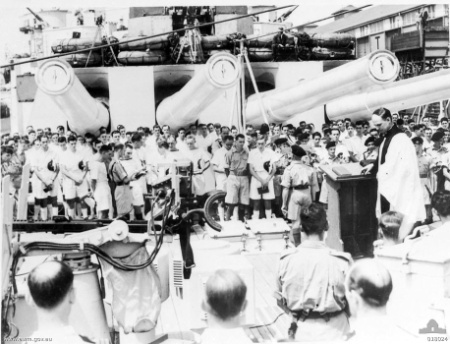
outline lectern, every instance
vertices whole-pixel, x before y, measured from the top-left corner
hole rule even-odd
[[[321,169],[325,174],[325,179],[328,189],[328,205],[327,216],[329,225],[328,236],[326,240],[327,245],[331,248],[351,253],[354,258],[373,256],[373,243],[377,237],[377,220],[375,212],[377,196],[377,184],[376,177],[372,175],[362,175],[360,170],[364,169],[357,163],[346,164],[331,166],[322,166]]]

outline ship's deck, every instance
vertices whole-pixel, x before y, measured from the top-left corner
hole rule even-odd
[[[254,284],[255,288],[254,293],[256,322],[253,326],[246,327],[246,331],[250,338],[255,342],[278,341],[287,338],[287,334],[290,323],[290,318],[281,308],[277,306],[276,300],[273,295],[276,287],[276,276],[279,257],[285,243],[281,239],[277,239],[263,242],[269,249],[260,251],[253,247],[248,251],[242,254],[254,269]],[[192,334],[189,328],[187,319],[188,315],[184,310],[182,304],[185,301],[178,297],[172,285],[171,284],[170,296],[162,305],[160,316],[156,329],[157,338],[164,334],[168,334],[169,338],[174,338],[188,340],[192,340]],[[171,255],[176,256],[179,243],[175,241],[169,245]],[[192,241],[205,239],[200,235],[192,234],[191,239]],[[238,249],[242,246],[242,242],[233,242],[230,244]],[[201,333],[204,329],[194,329],[194,333]]]

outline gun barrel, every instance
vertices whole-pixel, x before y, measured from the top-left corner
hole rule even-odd
[[[370,120],[373,111],[380,107],[385,107],[392,111],[398,111],[450,98],[450,69],[437,72],[399,81],[388,85],[378,86],[369,90],[365,93],[346,96],[335,100],[326,105],[326,114],[330,120],[336,120],[348,117],[357,120]]]
[[[291,86],[260,93],[261,99],[269,122],[283,122],[296,115],[327,103],[332,100],[350,93],[361,92],[371,86],[389,83],[396,79],[400,68],[399,63],[394,54],[386,50],[380,50],[370,54],[365,57],[346,64],[326,72],[321,75],[308,80],[303,80]],[[248,98],[246,109],[246,119],[247,123],[256,125],[263,120],[258,97],[254,94]]]
[[[43,62],[39,67],[35,77],[39,89],[49,96],[60,108],[66,116],[69,127],[78,134],[84,135],[86,132],[97,133],[101,126],[107,127],[110,121],[109,116],[109,112],[105,105],[91,96],[76,76],[72,68],[66,61],[59,59],[53,59]]]
[[[219,53],[214,55],[209,59],[201,73],[197,73],[180,91],[169,97],[163,100],[157,109],[156,116],[158,122],[164,124],[168,125],[175,130],[181,127],[184,127],[194,122],[198,119],[198,114],[209,104],[226,90],[234,86],[238,82],[241,72],[241,68],[236,57],[228,53]]]

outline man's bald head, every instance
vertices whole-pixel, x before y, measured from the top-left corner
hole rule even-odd
[[[69,292],[73,284],[74,275],[70,267],[65,264],[58,261],[48,261],[41,264],[32,270],[28,277],[28,286],[32,297],[36,305],[40,308],[51,310],[61,304]]]
[[[377,308],[385,306],[387,303],[393,287],[391,276],[389,272],[381,263],[374,259],[364,259],[355,263],[350,270],[347,276],[346,284],[349,292],[354,291],[361,297],[368,306]]]

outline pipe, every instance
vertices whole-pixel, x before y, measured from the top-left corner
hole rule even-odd
[[[35,79],[39,89],[49,96],[59,107],[66,117],[69,127],[78,134],[83,135],[89,132],[98,135],[100,127],[108,127],[110,121],[109,116],[109,112],[105,104],[91,97],[91,96],[76,76],[72,67],[66,61],[59,59],[44,61],[39,67],[36,73]]]
[[[241,73],[241,69],[236,57],[228,53],[219,53],[212,56],[205,65],[203,71],[196,73],[194,77],[178,92],[171,96],[163,100],[157,109],[156,118],[159,123],[169,125],[172,129],[177,130],[178,128],[185,127],[195,122],[198,118],[199,113],[213,101],[238,82]]]
[[[444,70],[400,81],[391,84],[378,86],[368,90],[365,93],[346,96],[329,102],[326,106],[326,114],[330,120],[336,120],[348,117],[354,120],[370,120],[373,112],[380,107],[388,108],[391,112],[395,112],[406,109],[447,99],[450,97],[450,70]]]
[[[307,80],[303,80],[294,85],[275,89],[261,94],[266,114],[270,122],[283,122],[296,115],[325,104],[330,101],[350,93],[361,92],[370,86],[392,82],[396,79],[400,68],[398,61],[394,54],[386,50],[379,50],[362,58],[333,69],[320,75]],[[246,119],[248,124],[257,125],[263,121],[263,116],[260,109],[257,95],[253,95],[248,98],[246,109]]]

